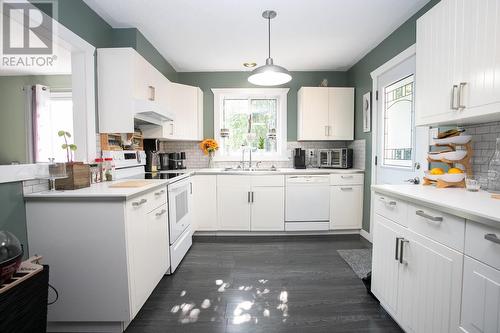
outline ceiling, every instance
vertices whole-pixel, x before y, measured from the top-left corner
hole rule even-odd
[[[253,61],[262,66],[267,56],[267,22],[260,14],[267,9],[275,9],[279,15],[271,22],[271,54],[276,64],[298,71],[347,70],[430,0],[253,0],[249,1],[233,0],[97,0],[83,0],[110,24],[116,28],[137,27],[176,70],[181,72],[204,71],[235,71],[245,70],[241,63]]]

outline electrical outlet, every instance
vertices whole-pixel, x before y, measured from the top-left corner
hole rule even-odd
[[[316,154],[315,153],[315,149],[307,149],[306,152],[307,157],[312,158],[314,158]]]

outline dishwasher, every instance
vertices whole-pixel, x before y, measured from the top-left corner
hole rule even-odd
[[[285,231],[310,231],[329,230],[330,206],[330,179],[329,175],[290,175],[286,177],[285,226]]]

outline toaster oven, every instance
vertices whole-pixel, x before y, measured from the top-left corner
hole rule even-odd
[[[332,149],[323,149],[319,150],[318,155],[318,166],[321,168],[334,168],[345,169],[353,167],[353,150],[346,148],[334,148]]]

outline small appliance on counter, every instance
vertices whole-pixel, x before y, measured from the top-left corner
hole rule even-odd
[[[318,164],[319,168],[346,169],[353,167],[353,150],[348,148],[334,148],[332,149],[320,149],[318,153]]]
[[[167,169],[172,170],[176,170],[185,169],[185,152],[173,152],[168,154],[169,164],[168,163],[169,168]]]
[[[293,165],[295,169],[306,169],[306,152],[305,150],[300,148],[296,148],[294,151]]]
[[[160,148],[160,141],[157,139],[144,139],[144,149],[146,153],[146,164],[145,168],[146,172],[156,172],[161,169],[159,152]]]

